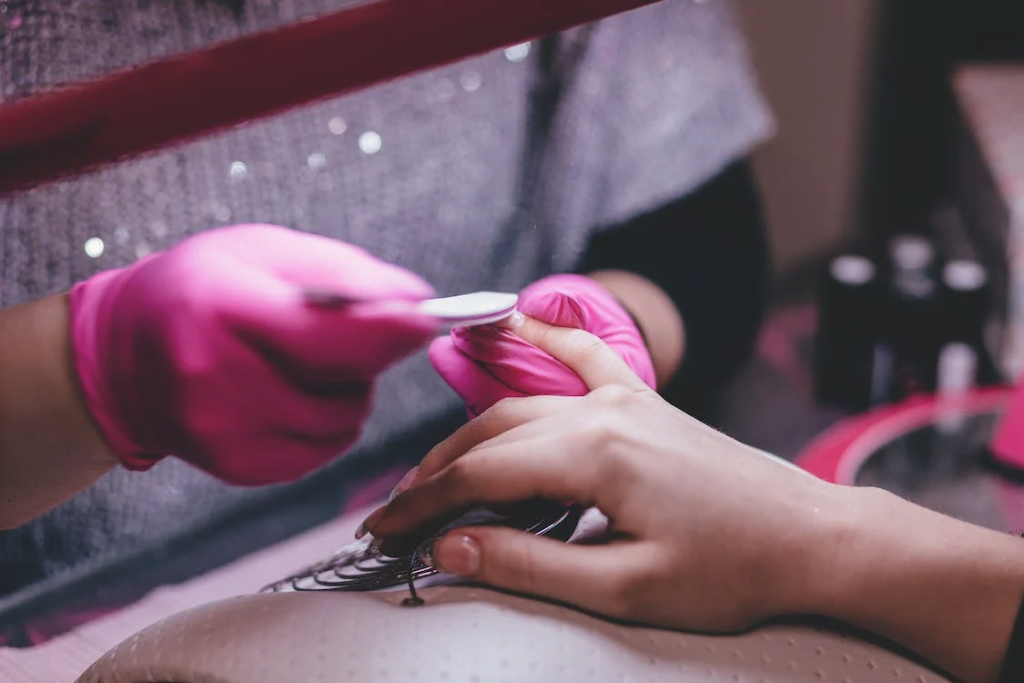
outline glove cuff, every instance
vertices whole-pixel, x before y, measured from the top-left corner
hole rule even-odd
[[[126,426],[131,421],[120,409],[110,382],[115,381],[110,370],[105,366],[104,357],[109,352],[104,343],[105,332],[109,332],[111,313],[106,305],[108,288],[116,286],[122,271],[114,270],[101,273],[72,287],[68,295],[70,332],[73,362],[83,402],[97,429],[106,444],[127,469],[135,471],[149,470],[164,456],[149,454],[133,437]]]

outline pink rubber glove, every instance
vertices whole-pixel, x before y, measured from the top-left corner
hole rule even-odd
[[[495,326],[455,329],[449,336],[436,339],[430,347],[430,358],[437,371],[465,402],[471,418],[479,415],[503,398],[536,395],[584,396],[588,390],[581,378],[561,362],[506,329]],[[552,325],[585,329],[603,340],[622,357],[644,382],[655,388],[654,368],[643,338],[630,316],[606,289],[589,278],[577,275],[558,275],[539,280],[520,293],[519,312]]]
[[[269,225],[246,225],[208,231],[123,269],[105,272],[75,286],[70,293],[73,356],[87,406],[108,445],[130,470],[145,470],[170,453],[231,484],[256,485],[294,480],[337,457],[355,441],[368,410],[373,379],[390,364],[425,344],[437,327],[434,321],[416,313],[412,302],[432,296],[432,288],[413,274],[378,260],[358,248],[330,239]],[[369,300],[338,310],[307,305],[301,293],[306,288],[326,290]]]

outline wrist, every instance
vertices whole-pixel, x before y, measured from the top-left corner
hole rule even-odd
[[[828,535],[831,539],[817,555],[816,578],[809,587],[804,611],[845,622],[908,648],[965,681],[993,682],[1000,668],[1024,588],[1024,545],[1019,538],[979,527],[927,510],[883,490],[866,488],[843,488],[838,497],[844,499],[845,519],[834,518]]]
[[[73,358],[67,295],[56,295],[7,310],[9,316],[3,329],[4,345],[4,390],[0,390],[6,414],[18,416],[18,426],[36,425],[38,441],[78,452],[85,460],[114,461],[93,422],[81,396]]]
[[[813,550],[808,564],[809,570],[799,606],[799,612],[850,622],[857,609],[857,601],[863,599],[873,574],[881,566],[886,566],[885,557],[897,551],[897,543],[891,538],[890,527],[899,523],[898,519],[878,520],[878,511],[890,503],[885,498],[891,494],[877,489],[829,485],[831,489],[827,513],[818,516],[813,529]]]
[[[117,464],[95,427],[79,392],[71,348],[67,297],[60,294],[2,311],[0,318],[0,413],[5,428],[0,431],[0,488],[4,497],[0,503],[0,517],[5,528],[20,523],[54,505],[87,485]]]

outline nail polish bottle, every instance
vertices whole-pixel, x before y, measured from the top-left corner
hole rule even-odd
[[[877,323],[876,316],[878,269],[871,260],[861,255],[845,254],[832,259],[827,266],[819,288],[818,313],[818,328],[814,357],[815,399],[821,404],[852,411],[866,410],[872,403],[873,359]]]
[[[879,356],[890,354],[891,369],[890,385],[885,393],[888,401],[896,402],[915,394],[931,392],[935,390],[939,346],[942,334],[939,315],[939,287],[935,274],[937,261],[935,248],[926,237],[918,235],[899,235],[891,241],[889,253],[889,270],[882,308],[884,319]]]

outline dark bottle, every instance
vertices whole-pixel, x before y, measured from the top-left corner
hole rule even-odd
[[[884,376],[883,366],[888,363],[891,370],[888,389],[878,388],[890,401],[898,401],[911,395],[935,391],[938,355],[942,337],[939,313],[939,287],[935,277],[936,256],[934,247],[925,237],[905,234],[894,239],[890,246],[890,269],[883,305],[884,322],[878,355],[879,374]]]
[[[937,387],[941,392],[962,391],[965,383],[969,382],[971,386],[991,384],[998,380],[996,371],[990,355],[987,350],[985,336],[989,315],[991,296],[988,274],[984,267],[972,260],[958,259],[947,263],[942,273],[941,310],[942,336],[938,359]]]
[[[872,367],[877,325],[876,315],[878,295],[878,269],[872,261],[862,256],[847,254],[832,259],[828,265],[819,288],[818,313],[818,329],[814,355],[815,383],[816,400],[821,404],[852,411],[866,410],[872,403]]]

